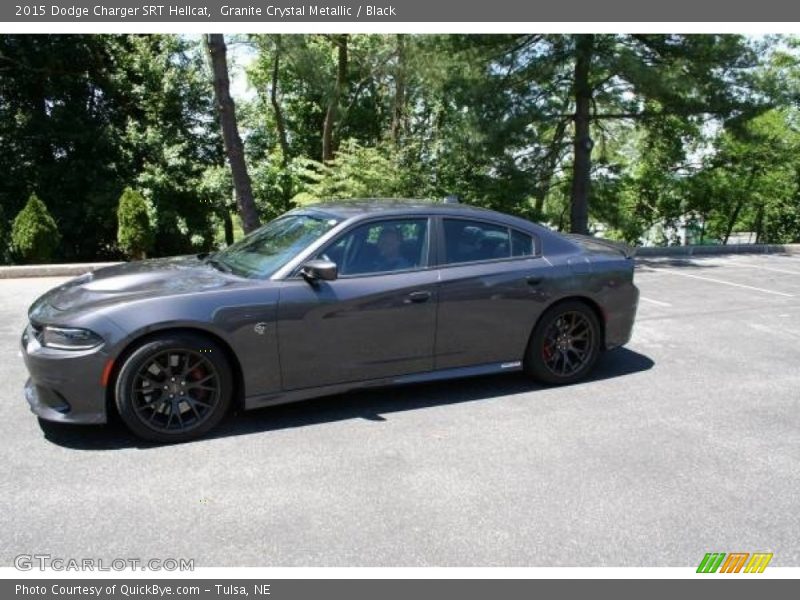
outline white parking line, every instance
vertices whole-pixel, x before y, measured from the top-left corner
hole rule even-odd
[[[653,304],[665,307],[670,307],[673,305],[670,303],[653,299],[643,296],[640,295],[639,299]]]
[[[727,265],[730,266],[737,267],[758,269],[778,273],[787,274],[800,275],[800,271],[791,270],[783,269],[772,267],[768,267],[761,265],[745,262],[739,262]]]
[[[793,294],[757,287],[737,283],[714,278],[707,277],[685,273],[668,269],[657,269],[658,271],[662,271],[670,274],[701,280],[742,288],[785,297],[794,297]]]

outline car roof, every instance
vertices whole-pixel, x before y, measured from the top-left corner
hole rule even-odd
[[[306,211],[320,212],[341,219],[347,219],[379,213],[388,215],[395,214],[402,214],[410,211],[448,214],[452,215],[491,218],[506,221],[520,221],[517,217],[480,207],[455,202],[451,203],[420,199],[380,198],[364,198],[348,200],[335,200],[306,205],[295,210],[299,212]]]

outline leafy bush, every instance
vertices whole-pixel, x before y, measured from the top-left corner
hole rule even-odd
[[[13,222],[11,240],[14,251],[26,262],[35,263],[42,263],[51,260],[60,243],[61,237],[55,221],[44,203],[33,193],[24,207],[17,215]]]
[[[118,231],[117,238],[119,246],[134,260],[145,258],[147,252],[151,249],[154,237],[150,222],[147,203],[142,194],[127,186],[120,197],[117,214],[118,220]]]

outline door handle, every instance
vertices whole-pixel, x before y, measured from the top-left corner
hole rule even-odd
[[[416,291],[409,294],[403,302],[407,304],[414,303],[422,303],[428,301],[431,297],[431,292],[427,291]]]
[[[531,286],[536,286],[540,284],[542,282],[543,278],[539,276],[533,275],[531,275],[526,277],[526,283]]]

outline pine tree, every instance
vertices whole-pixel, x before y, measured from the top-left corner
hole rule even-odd
[[[119,247],[127,253],[132,259],[137,260],[145,258],[153,243],[153,232],[150,222],[146,200],[138,191],[126,187],[120,198],[117,212],[118,222],[118,232],[117,236]]]
[[[27,203],[14,219],[11,239],[13,248],[25,262],[34,263],[42,263],[52,259],[54,252],[60,243],[61,237],[55,221],[43,201],[38,198],[34,192],[29,198]]]

